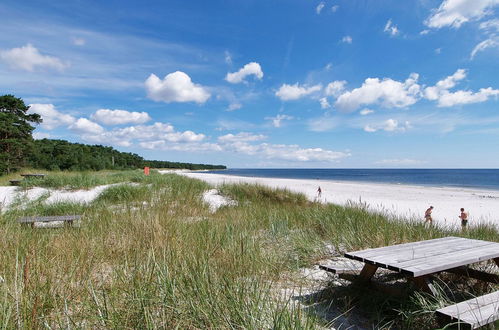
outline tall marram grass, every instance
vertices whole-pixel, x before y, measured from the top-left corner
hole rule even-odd
[[[316,328],[326,325],[328,321],[295,305],[292,301],[280,301],[279,290],[299,268],[311,266],[319,259],[329,256],[325,244],[336,246],[338,251],[350,250],[460,234],[437,228],[428,229],[419,223],[391,220],[380,214],[370,213],[362,207],[343,207],[309,202],[303,195],[251,185],[230,185],[221,187],[221,192],[238,201],[238,206],[222,208],[213,215],[199,197],[209,187],[206,183],[174,175],[153,174],[148,177],[132,172],[106,174],[105,183],[135,182],[139,185],[118,185],[110,188],[90,205],[58,204],[47,206],[41,200],[25,209],[14,209],[0,215],[0,328],[241,328],[257,329],[268,328]],[[371,326],[409,328],[427,315],[419,311],[429,308],[414,297],[402,303],[378,295],[376,304],[368,302],[365,293],[351,292],[354,300],[332,294],[339,288],[332,288],[324,296],[347,310],[353,307],[364,309]],[[67,212],[84,214],[82,226],[73,228],[45,229],[21,228],[15,218],[28,214],[53,215]],[[471,229],[464,234],[469,237],[499,241],[497,230],[488,228]],[[81,179],[76,175],[54,186],[84,186],[83,182],[95,182],[92,173],[85,173],[91,178]],[[435,323],[420,323],[429,328]]]

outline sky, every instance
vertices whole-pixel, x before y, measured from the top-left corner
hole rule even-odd
[[[121,151],[137,153],[147,159],[228,165],[235,168],[499,168],[499,0],[223,0],[113,1],[79,0],[23,1],[3,0],[0,4],[0,94],[12,94],[23,99],[44,120],[34,131],[34,138],[66,139],[73,142],[108,145]]]

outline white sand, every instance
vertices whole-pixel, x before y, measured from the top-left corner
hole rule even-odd
[[[61,202],[80,203],[84,204],[92,202],[95,199],[105,190],[109,187],[118,184],[112,184],[108,185],[101,185],[88,190],[60,190],[41,188],[37,187],[26,190],[18,187],[6,187],[0,186],[0,212],[5,211],[17,200],[22,200],[24,205],[26,202],[33,201],[39,198],[44,194],[48,194],[50,196],[43,202],[46,204],[51,204]]]
[[[456,227],[460,225],[459,210],[463,206],[470,214],[469,226],[479,223],[489,223],[499,226],[499,191],[445,187],[428,187],[405,185],[316,180],[288,179],[243,177],[197,172],[190,173],[178,173],[186,176],[203,180],[216,186],[225,183],[252,183],[264,185],[276,188],[286,188],[292,191],[304,193],[311,200],[316,200],[318,185],[322,190],[321,202],[344,205],[350,202],[359,202],[366,203],[370,209],[384,212],[389,215],[423,220],[425,210],[431,205],[435,207],[433,211],[434,224],[441,226],[449,226]]]
[[[214,213],[221,207],[224,206],[230,206],[237,205],[236,201],[232,200],[225,196],[219,194],[218,190],[214,189],[210,189],[212,190],[205,191],[203,194],[202,198],[204,202],[208,204],[211,212]]]

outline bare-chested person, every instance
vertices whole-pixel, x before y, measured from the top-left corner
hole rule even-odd
[[[469,215],[468,212],[466,212],[464,208],[461,208],[460,210],[461,212],[459,217],[461,220],[461,224],[462,230],[464,230],[466,229]]]
[[[432,211],[434,208],[435,207],[431,206],[425,211],[425,223],[430,222],[428,223],[432,224],[432,220],[433,220],[431,215]]]

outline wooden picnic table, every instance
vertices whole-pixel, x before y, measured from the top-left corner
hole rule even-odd
[[[408,243],[345,253],[345,257],[363,262],[364,266],[342,267],[321,265],[320,268],[337,274],[342,278],[360,283],[370,282],[378,268],[385,268],[399,273],[411,281],[419,288],[434,295],[438,294],[432,284],[433,275],[442,272],[449,272],[488,282],[499,284],[499,275],[485,272],[467,267],[475,263],[492,260],[499,266],[499,243],[458,237],[445,237],[436,239]],[[460,327],[474,329],[491,323],[499,319],[499,290],[486,295],[474,298],[442,308],[436,311],[439,318],[445,324],[456,321]],[[360,270],[360,275],[355,275],[355,267]],[[377,285],[382,290],[387,288]],[[395,291],[384,290],[393,294]]]
[[[490,260],[494,260],[499,267],[499,243],[458,237],[445,237],[436,239],[415,242],[345,253],[345,257],[364,262],[364,266],[360,274],[360,280],[369,281],[379,267],[384,268],[404,274],[418,286],[426,291],[434,292],[430,282],[430,275],[445,271],[460,273],[466,272],[462,267],[475,263]],[[469,276],[479,278],[488,276],[494,278],[494,274],[483,273],[472,269]]]
[[[45,176],[45,174],[33,173],[25,173],[27,174],[22,174],[20,175],[26,178],[26,179],[31,178],[44,178]]]

